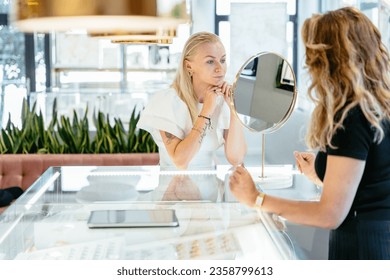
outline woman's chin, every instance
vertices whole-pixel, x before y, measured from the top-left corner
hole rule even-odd
[[[223,84],[224,80],[222,79],[220,80],[218,80],[211,84],[214,86],[219,87],[221,87]]]

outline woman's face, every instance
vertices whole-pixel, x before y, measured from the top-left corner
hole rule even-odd
[[[226,72],[227,67],[226,62],[226,53],[224,47],[219,41],[215,43],[204,43],[199,46],[195,54],[191,59],[186,61],[187,70],[192,72],[193,83],[202,83],[215,86],[219,86],[223,83]]]

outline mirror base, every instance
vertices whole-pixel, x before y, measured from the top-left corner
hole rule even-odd
[[[272,189],[282,189],[292,187],[293,181],[293,176],[291,175],[283,175],[271,174],[273,175],[268,175],[264,177],[259,176],[255,181],[257,186],[261,189],[263,190]]]
[[[254,181],[256,185],[260,190],[275,189],[280,189],[292,187],[293,183],[293,165],[266,165],[261,167],[247,167],[248,170],[251,174]]]

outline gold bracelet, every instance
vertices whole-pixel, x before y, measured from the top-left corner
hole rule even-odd
[[[194,130],[198,132],[202,135],[203,133],[199,128],[193,127],[192,130]]]

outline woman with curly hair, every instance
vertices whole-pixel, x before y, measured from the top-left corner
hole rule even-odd
[[[237,167],[230,179],[231,190],[240,201],[252,207],[261,207],[262,210],[280,215],[293,222],[330,229],[329,246],[329,259],[390,259],[390,98],[389,55],[381,40],[380,32],[365,15],[355,8],[347,7],[314,16],[305,20],[302,29],[302,37],[306,50],[306,65],[312,81],[309,91],[309,95],[315,105],[307,135],[307,146],[318,153],[304,152],[294,152],[298,168],[315,183],[323,187],[320,201],[293,201],[267,195],[257,190],[247,170],[241,166]]]

